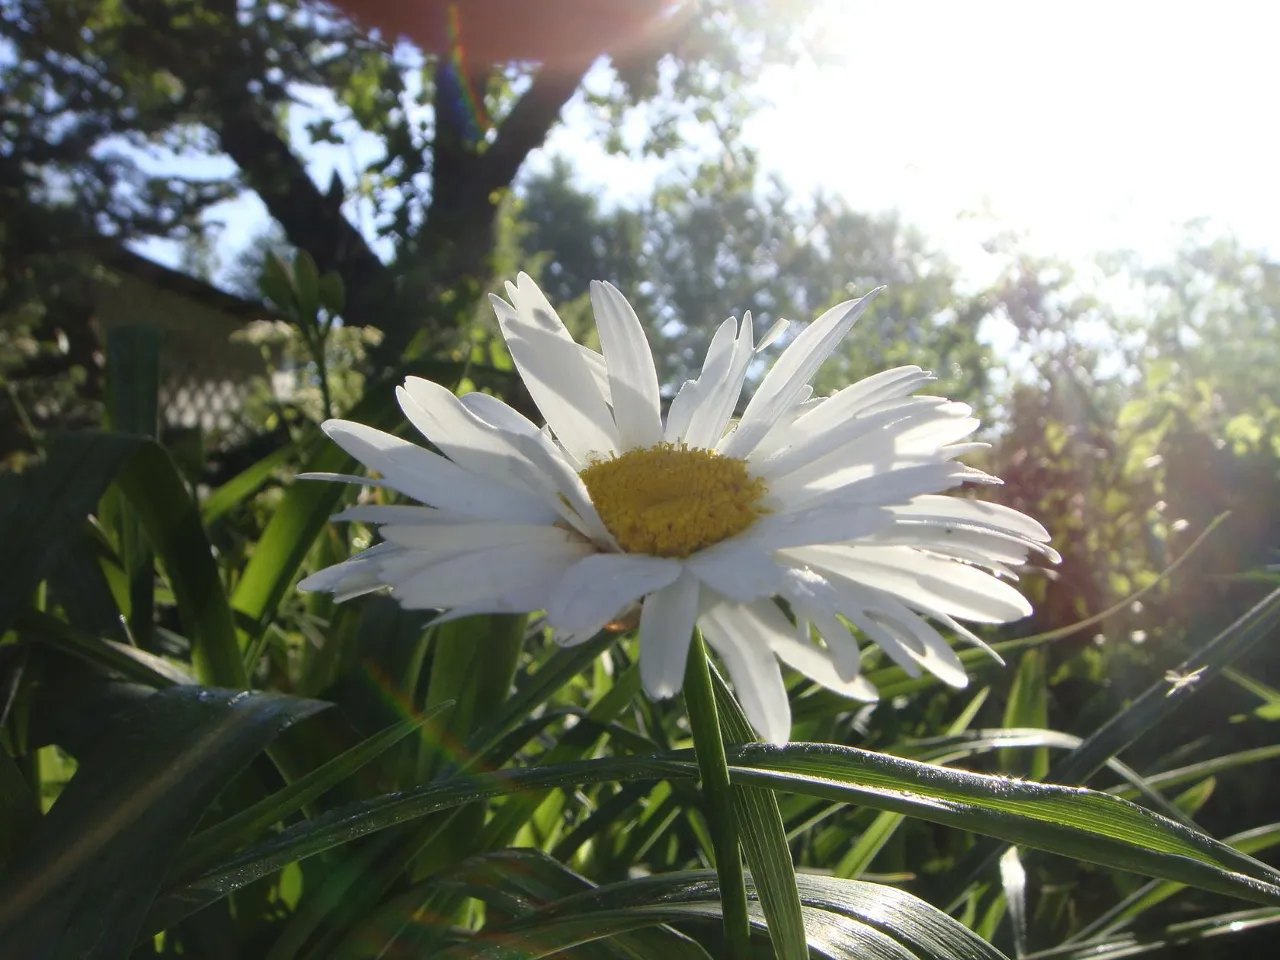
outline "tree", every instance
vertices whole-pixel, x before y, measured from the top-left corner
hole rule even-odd
[[[3,67],[5,155],[46,188],[49,203],[72,197],[91,214],[89,228],[111,237],[183,236],[202,229],[202,212],[240,190],[254,191],[293,246],[310,251],[321,271],[336,271],[346,284],[349,319],[384,328],[383,363],[396,359],[421,331],[423,349],[450,343],[489,283],[499,204],[529,152],[540,144],[594,62],[613,49],[614,83],[594,100],[606,129],[637,103],[653,105],[668,139],[648,146],[665,150],[676,123],[741,111],[746,81],[786,52],[810,0],[717,0],[653,22],[645,33],[620,45],[616,32],[596,33],[594,46],[574,47],[575,57],[539,63],[455,63],[456,48],[429,49],[416,65],[396,56],[386,39],[373,38],[342,17],[303,1],[237,3],[228,0],[13,0],[0,15],[0,32],[15,54]],[[313,182],[304,159],[308,143],[290,136],[285,119],[300,94],[309,90],[332,98],[338,113],[311,127],[310,141],[340,142],[353,135],[376,141],[381,155],[364,165],[353,184]],[[366,200],[392,253],[385,261],[345,213],[350,201]],[[457,104],[460,89],[475,91],[489,126],[477,137]],[[379,25],[392,6],[365,3],[351,8]],[[519,49],[482,46],[490,60],[518,55]],[[459,3],[464,27],[484,3]],[[421,36],[425,20],[390,22]],[[201,177],[180,172],[192,167],[215,171]],[[492,21],[472,19],[483,38]],[[424,19],[445,5],[423,3]],[[213,163],[231,160],[229,177]],[[545,19],[549,32],[557,25],[548,8]]]
[[[752,312],[758,337],[778,318],[807,322],[831,304],[885,283],[887,288],[857,329],[847,350],[825,366],[816,388],[827,391],[891,365],[914,363],[937,370],[948,394],[985,404],[989,358],[978,338],[978,325],[990,309],[990,297],[964,297],[957,288],[956,269],[917,232],[892,215],[860,215],[835,196],[795,197],[778,178],[765,176],[750,151],[739,150],[699,165],[691,175],[677,172],[665,178],[651,198],[634,209],[604,206],[600,198],[574,185],[572,165],[558,157],[547,171],[521,182],[517,239],[550,297],[583,333],[590,333],[585,296],[590,279],[609,279],[624,290],[647,325],[668,393],[696,372],[715,327],[726,317]]]

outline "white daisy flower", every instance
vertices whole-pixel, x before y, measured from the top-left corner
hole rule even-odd
[[[859,672],[858,631],[914,676],[925,669],[956,688],[968,682],[962,662],[934,624],[982,647],[982,641],[956,621],[999,624],[1029,615],[1029,602],[1006,581],[1031,552],[1057,559],[1039,522],[1004,506],[935,495],[966,482],[999,482],[955,460],[979,444],[961,442],[979,426],[967,405],[912,394],[933,378],[916,366],[882,372],[823,399],[811,399],[810,380],[877,293],[833,307],[799,333],[768,370],[736,424],[732,420],[756,347],[750,315],[724,321],[713,337],[699,378],[684,382],[663,421],[653,357],[637,315],[615,286],[596,282],[590,290],[603,353],[577,345],[534,281],[523,273],[494,304],[512,359],[548,427],[545,431],[496,398],[478,392],[459,397],[436,383],[411,377],[397,393],[403,412],[439,453],[357,423],[331,419],[323,425],[329,436],[381,479],[325,474],[310,477],[389,487],[426,506],[356,506],[334,518],[378,524],[384,542],[302,581],[300,590],[332,591],[340,601],[384,587],[407,609],[439,609],[444,617],[542,611],[562,644],[586,640],[639,606],[640,667],[644,690],[656,699],[679,692],[695,625],[719,656],[752,723],[765,739],[780,744],[790,736],[790,709],[779,660],[854,700],[876,700],[876,690]]]

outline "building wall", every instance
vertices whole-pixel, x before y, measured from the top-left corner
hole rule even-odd
[[[99,282],[95,294],[97,319],[104,333],[118,326],[149,326],[159,331],[161,338],[160,403],[162,419],[167,426],[200,427],[207,431],[230,430],[254,378],[267,373],[259,347],[232,341],[231,335],[252,320],[270,318],[268,310],[226,295],[186,277],[191,291],[176,292],[148,278],[116,270]]]

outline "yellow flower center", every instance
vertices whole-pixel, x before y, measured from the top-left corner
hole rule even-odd
[[[721,456],[709,450],[664,444],[633,450],[612,459],[592,462],[580,475],[603,522],[625,552],[682,558],[744,531],[765,512],[761,504],[767,489],[763,480],[751,477],[744,460]]]

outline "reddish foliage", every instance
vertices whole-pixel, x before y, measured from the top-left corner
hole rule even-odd
[[[619,52],[640,43],[673,5],[673,0],[457,0],[461,39],[468,61],[476,67],[519,61],[532,61],[552,65],[586,62],[605,52]],[[335,6],[367,30],[378,29],[386,38],[406,37],[427,52],[442,53],[448,48],[448,0],[333,0]]]

